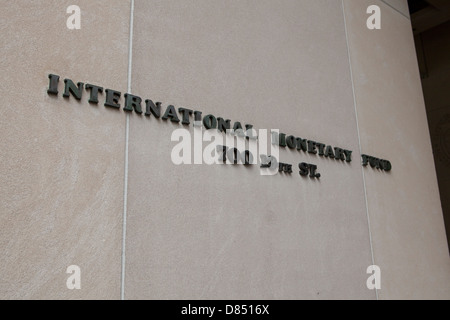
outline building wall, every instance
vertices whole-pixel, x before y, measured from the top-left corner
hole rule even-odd
[[[54,73],[66,77],[126,90],[127,77],[130,1],[76,1],[82,9],[82,29],[78,32],[66,29],[66,9],[73,1],[41,1],[1,1],[2,6],[0,27],[2,36],[0,67],[6,79],[1,86],[1,154],[0,215],[2,230],[0,240],[3,256],[0,266],[0,297],[7,299],[40,299],[119,298],[120,285],[123,198],[124,176],[125,122],[119,114],[103,107],[92,107],[84,98],[80,103],[71,99],[69,103],[61,96],[56,97],[47,95],[48,73]],[[71,265],[78,265],[83,272],[82,290],[71,291],[66,288],[66,268]]]
[[[2,83],[1,154],[0,246],[4,254],[0,267],[0,299],[48,298],[53,299],[358,299],[450,298],[450,263],[420,81],[406,1],[327,0],[283,1],[76,1],[82,11],[82,30],[67,30],[65,9],[75,2],[46,0],[37,2],[2,2],[0,25],[2,36],[0,67],[6,76]],[[251,124],[260,129],[271,129],[353,150],[353,161],[349,163],[281,148],[280,161],[295,164],[292,175],[261,176],[256,166],[202,165],[173,165],[171,133],[183,125],[103,106],[104,93],[98,105],[89,104],[86,90],[81,101],[62,97],[64,77],[112,89],[168,104]],[[390,160],[394,169],[388,173],[360,165],[361,152]],[[366,29],[367,6],[376,3],[381,7],[382,30]],[[375,291],[366,288],[366,268],[373,263],[381,267],[381,290]],[[67,290],[67,266],[78,265],[82,271],[81,290]],[[317,164],[321,179],[300,178],[296,165],[301,161]],[[47,94],[49,73],[62,76],[57,97]]]
[[[385,10],[382,31],[376,34],[355,26],[363,22],[361,16],[352,14],[352,9],[359,11],[368,5],[367,1],[353,1],[348,18],[350,34],[349,40],[362,148],[363,152],[372,152],[382,157],[389,157],[395,167],[388,176],[377,174],[369,169],[364,172],[366,183],[368,208],[373,242],[374,260],[383,270],[384,287],[380,292],[380,297],[389,299],[404,298],[438,298],[448,295],[448,269],[449,257],[446,253],[445,232],[435,173],[427,168],[433,168],[433,158],[428,130],[419,74],[409,20],[392,10]]]

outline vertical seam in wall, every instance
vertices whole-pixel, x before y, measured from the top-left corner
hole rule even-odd
[[[125,299],[124,295],[125,293],[125,270],[126,254],[125,256],[126,248],[126,239],[127,217],[127,207],[128,185],[128,170],[129,136],[129,132],[130,116],[127,112],[126,119],[125,139],[124,180],[123,209],[122,241],[121,271],[121,300]],[[134,0],[131,0],[130,17],[129,41],[128,62],[127,87],[127,92],[131,94],[132,59],[133,32],[134,16]]]
[[[353,99],[357,132],[359,148],[360,154],[362,154],[361,140],[360,136],[360,132],[358,120],[357,106],[355,90],[354,83],[353,72],[351,60],[349,43],[348,36],[347,24],[345,12],[344,0],[342,0],[342,10],[344,22],[344,26],[346,39],[348,58],[350,74],[351,81],[352,87]],[[375,265],[373,246],[370,221],[368,205],[366,184],[364,171],[364,167],[362,165],[361,167],[363,184],[367,219],[369,236],[370,247],[371,253],[372,265]],[[378,290],[375,288],[376,299],[379,300],[378,294]],[[363,28],[366,26],[360,26]]]

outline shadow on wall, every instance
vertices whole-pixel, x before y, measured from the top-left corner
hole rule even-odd
[[[450,249],[450,93],[448,89],[450,85],[450,1],[408,0],[419,66],[420,71],[428,121],[440,193],[441,202],[447,235],[447,239]]]

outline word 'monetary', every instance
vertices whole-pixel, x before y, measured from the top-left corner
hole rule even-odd
[[[291,149],[301,150],[308,153],[313,154],[317,154],[320,156],[324,156],[333,159],[351,162],[352,151],[343,149],[338,147],[334,147],[321,143],[310,140],[300,138],[292,135],[288,136],[286,134],[273,132],[272,135],[272,143],[277,144],[281,147],[287,147]]]

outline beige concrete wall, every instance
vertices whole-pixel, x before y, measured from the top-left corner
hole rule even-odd
[[[171,131],[179,126],[135,115],[130,118],[129,190],[125,297],[129,298],[300,299],[354,298],[373,299],[376,294],[366,289],[366,267],[372,264],[359,155],[344,24],[340,1],[245,1],[215,2],[198,1],[136,1],[135,32],[133,54],[133,93],[180,107],[192,108],[264,129],[275,129],[354,150],[355,162],[348,164],[288,150],[280,150],[280,161],[295,164],[304,161],[318,165],[323,178],[319,181],[301,178],[297,170],[290,176],[260,176],[257,168],[200,165],[176,166],[170,160],[171,150],[175,144],[170,141]]]
[[[6,76],[1,86],[1,156],[0,247],[4,253],[0,268],[0,298],[120,299],[122,292],[126,299],[336,299],[449,298],[450,268],[425,113],[405,1],[375,1],[382,9],[382,30],[369,31],[366,27],[368,1],[353,0],[263,1],[134,1],[131,79],[128,79],[129,55],[130,1],[77,1],[82,10],[82,30],[68,30],[65,25],[70,1],[2,2],[0,25],[2,36],[0,68]],[[296,169],[292,175],[261,176],[257,167],[205,165],[174,165],[169,157],[176,143],[169,141],[173,130],[183,126],[154,118],[89,104],[87,91],[81,102],[62,98],[62,82],[58,98],[47,95],[48,73],[125,92],[129,84],[133,94],[179,107],[185,107],[266,129],[273,129],[352,150],[353,162],[346,163],[287,149],[280,150],[280,161],[296,164],[303,161],[319,165],[320,180],[299,177]],[[360,151],[391,160],[394,169],[389,175],[360,167]],[[366,288],[366,268],[375,262],[382,268],[382,288],[377,293]],[[82,290],[67,290],[65,269],[74,263],[82,269]],[[126,203],[126,239],[122,239],[124,199]],[[126,263],[123,277],[120,263]]]
[[[394,169],[388,174],[380,173],[368,168],[364,172],[375,263],[382,268],[383,284],[378,296],[382,299],[397,299],[448,298],[450,294],[450,266],[439,194],[433,162],[433,158],[412,32],[409,19],[399,14],[382,3],[382,30],[372,31],[360,27],[366,21],[359,13],[370,5],[373,1],[345,0],[346,19],[348,24],[349,45],[354,81],[356,106],[360,131],[362,152],[385,159],[389,157]]]
[[[2,254],[0,265],[0,299],[103,299],[120,298],[120,271],[125,141],[125,119],[113,110],[87,104],[87,98],[79,102],[72,98],[67,100],[62,97],[64,83],[60,83],[59,97],[47,95],[48,74],[52,73],[80,81],[126,90],[130,5],[129,1],[76,1],[82,9],[82,30],[68,30],[66,9],[73,1],[1,1],[0,28],[2,36],[0,50],[0,68],[4,80],[0,86],[1,104],[0,131],[0,191],[1,195],[0,208],[0,246]],[[66,268],[71,265],[77,265],[81,268],[82,290],[68,290],[66,286]]]

